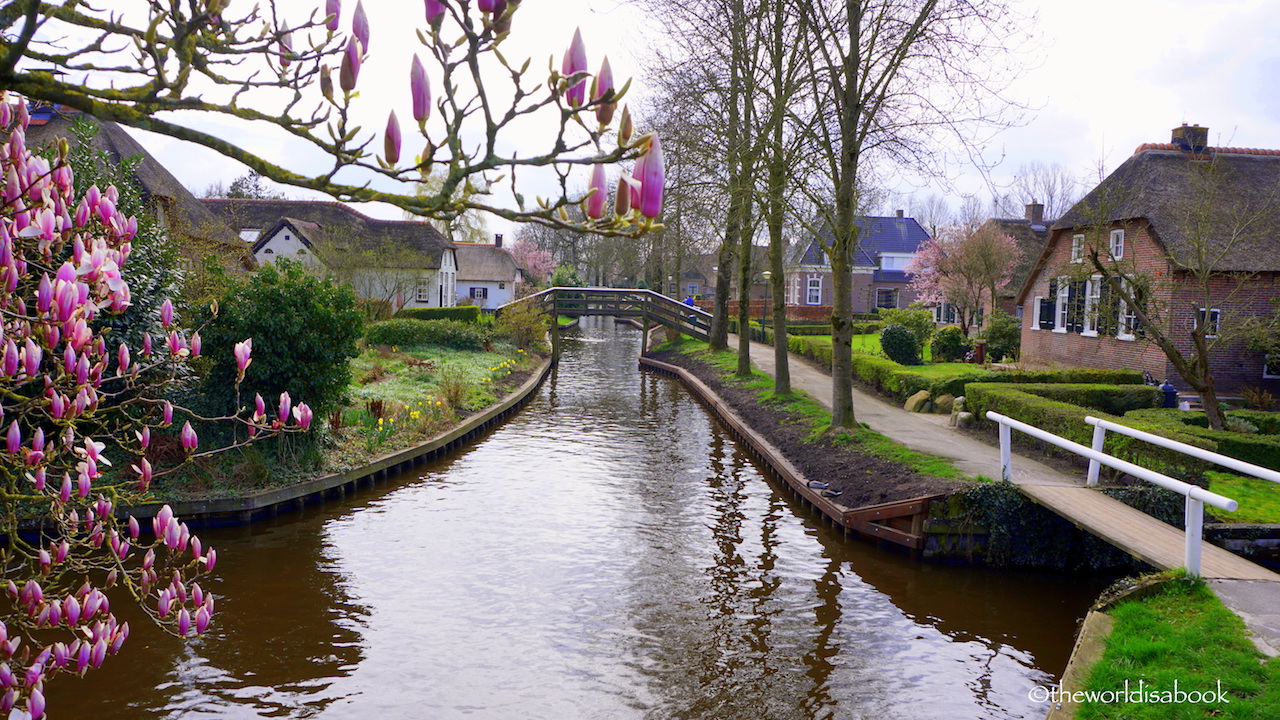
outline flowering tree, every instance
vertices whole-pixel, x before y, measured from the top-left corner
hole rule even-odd
[[[627,89],[615,87],[607,57],[592,74],[580,33],[545,81],[529,76],[530,61],[512,64],[499,48],[517,23],[518,0],[424,0],[426,26],[417,33],[423,50],[403,70],[417,139],[408,153],[403,146],[404,128],[393,107],[378,134],[357,126],[354,116],[362,67],[378,46],[362,4],[344,8],[340,0],[327,0],[304,20],[290,19],[276,1],[252,5],[245,15],[233,15],[229,0],[193,0],[189,2],[147,3],[147,15],[81,3],[8,3],[0,8],[0,87],[30,98],[71,107],[96,117],[198,143],[237,160],[267,179],[327,193],[340,200],[389,202],[418,215],[446,220],[469,210],[486,211],[508,219],[618,234],[638,234],[650,228],[662,202],[662,160],[649,136],[634,138],[629,114],[624,107],[614,141],[607,143],[617,104]],[[330,164],[314,175],[275,164],[234,141],[181,123],[202,113],[227,116],[309,143],[329,158]],[[592,174],[589,194],[571,198],[569,181],[576,167],[594,167],[644,156],[644,167],[621,183],[639,192],[638,202],[621,212],[604,212],[604,172]],[[516,177],[540,166],[554,168],[561,189],[560,198],[526,201]],[[558,117],[558,129],[539,151],[527,152],[529,118]],[[505,207],[492,200],[492,187],[507,183],[518,207]],[[581,201],[586,207],[583,220],[571,221],[564,210]],[[423,193],[414,186],[434,171],[442,180]],[[374,189],[375,178],[402,184],[399,192]],[[522,152],[510,151],[517,135]]]
[[[967,336],[984,306],[993,308],[997,290],[1008,284],[1019,261],[1020,251],[1015,239],[986,224],[980,226],[965,223],[944,228],[938,237],[931,238],[922,245],[906,269],[911,278],[911,284],[922,302],[938,304],[949,302],[956,308],[960,326]]]
[[[196,580],[216,566],[216,551],[205,547],[166,506],[151,521],[152,536],[143,536],[137,519],[119,514],[121,508],[145,502],[150,482],[165,472],[153,469],[146,455],[154,432],[172,432],[176,408],[163,397],[185,364],[202,353],[200,332],[188,334],[176,326],[172,305],[166,300],[158,312],[165,332],[157,348],[149,331],[133,348],[94,321],[130,306],[130,288],[122,276],[139,223],[117,210],[118,190],[90,187],[77,202],[65,142],[48,161],[25,148],[26,105],[0,104],[0,131],[9,135],[0,149],[0,176],[6,178],[0,215],[0,430],[6,443],[0,454],[0,533],[6,538],[0,553],[5,583],[0,589],[0,712],[38,719],[44,714],[44,680],[61,673],[82,675],[118,651],[130,632],[128,623],[118,623],[104,589],[120,587],[113,597],[137,600],[147,614],[181,636],[206,630],[215,602]],[[261,396],[253,409],[221,419],[247,426],[247,435],[306,429],[313,418],[305,403],[294,407],[286,394],[270,421]],[[177,436],[188,458],[206,455],[190,422],[186,420]],[[251,361],[250,339],[236,346],[237,387]]]
[[[537,284],[544,282],[555,269],[557,264],[549,251],[540,247],[533,241],[521,239],[512,246],[510,252],[517,265],[522,269],[524,276],[530,283]]]

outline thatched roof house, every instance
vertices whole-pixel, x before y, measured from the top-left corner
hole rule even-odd
[[[219,256],[225,269],[242,272],[255,266],[252,254],[244,244],[165,168],[119,125],[113,122],[100,121],[66,108],[46,106],[32,108],[30,125],[26,134],[28,146],[34,148],[51,144],[61,137],[74,145],[77,141],[71,130],[72,123],[83,117],[98,125],[99,130],[92,142],[95,149],[106,153],[117,162],[137,156],[140,160],[135,176],[144,198],[156,217],[176,240],[183,256],[194,262],[199,262],[209,255]]]

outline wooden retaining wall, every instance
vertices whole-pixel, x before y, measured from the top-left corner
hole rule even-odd
[[[936,495],[858,508],[849,508],[821,495],[819,490],[809,487],[807,478],[769,441],[749,427],[742,418],[707,385],[683,368],[642,356],[638,359],[641,367],[677,376],[695,396],[717,415],[730,431],[758,460],[771,469],[803,504],[820,514],[826,522],[840,529],[847,535],[852,534],[905,548],[915,557],[924,546],[923,524],[929,510],[929,501],[945,496]]]
[[[548,359],[516,391],[501,402],[470,418],[450,431],[408,448],[378,457],[368,464],[342,473],[331,474],[298,484],[242,497],[168,503],[176,515],[193,528],[240,524],[273,517],[280,513],[300,510],[306,506],[332,499],[341,499],[362,487],[369,487],[467,443],[508,417],[527,402],[549,374],[553,363]],[[126,509],[141,521],[154,516],[165,503],[155,503]]]

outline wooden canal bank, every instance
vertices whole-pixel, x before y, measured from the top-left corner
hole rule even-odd
[[[331,499],[340,499],[362,487],[368,487],[473,441],[479,436],[514,413],[528,401],[550,373],[553,362],[547,359],[517,390],[502,401],[471,417],[449,431],[413,446],[375,458],[368,464],[340,473],[334,473],[293,485],[242,497],[173,502],[168,503],[175,514],[192,528],[243,524],[293,511]],[[142,520],[153,517],[165,503],[155,503],[127,509],[129,513]]]

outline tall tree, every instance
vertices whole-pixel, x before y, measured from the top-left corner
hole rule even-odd
[[[973,148],[977,132],[1004,126],[1000,93],[1005,88],[996,56],[1021,33],[1020,19],[1007,0],[828,0],[803,4],[810,80],[817,111],[806,131],[815,155],[822,159],[820,181],[815,183],[814,199],[829,196],[834,202],[820,205],[821,221],[832,230],[825,248],[833,270],[832,428],[856,426],[852,393],[852,262],[859,240],[855,217],[859,210],[859,190],[868,185],[877,162],[935,171],[944,159],[937,148],[957,145]]]

